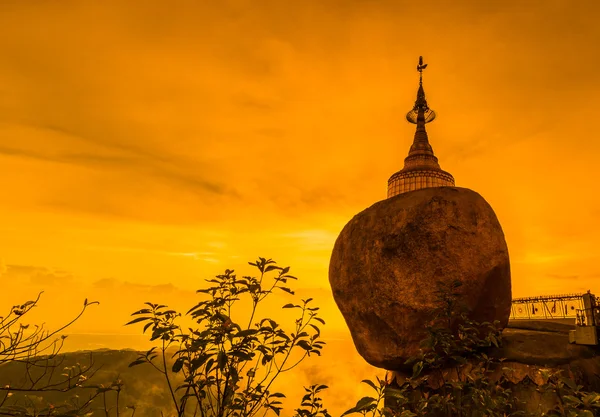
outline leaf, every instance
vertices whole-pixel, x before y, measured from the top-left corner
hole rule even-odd
[[[269,272],[273,270],[276,270],[281,269],[280,267],[272,265],[270,265],[265,268],[265,272]]]
[[[313,316],[313,319],[319,322],[324,325],[325,325],[325,321],[324,320],[320,318],[315,316],[314,318]]]
[[[141,364],[148,362],[144,359],[138,359],[130,363],[128,367],[131,367]]]
[[[282,409],[281,407],[277,407],[270,405],[269,404],[269,408],[270,408],[278,415],[276,416],[280,416],[280,412]]]
[[[212,358],[211,358],[206,362],[205,369],[205,373],[208,374],[211,370],[215,362],[216,361]]]
[[[172,372],[176,373],[180,372],[184,364],[185,360],[185,358],[179,357],[174,363],[172,367]]]
[[[396,388],[393,388],[389,386],[386,386],[384,390],[384,397],[386,398],[390,397],[399,399],[403,399],[405,398],[404,393],[403,391]]]
[[[297,347],[298,346],[305,350],[310,351],[311,349],[311,347],[309,343],[305,340],[301,340],[296,343]]]
[[[312,324],[309,323],[309,327],[310,326],[316,331],[316,335],[319,336],[320,334],[320,330],[316,325]]]
[[[222,370],[224,369],[226,364],[227,364],[227,356],[225,352],[223,351],[219,351],[217,359],[218,367],[221,371]]]
[[[582,399],[585,404],[589,405],[594,403],[598,403],[600,400],[600,394],[595,393],[591,393],[587,395]]]
[[[248,330],[244,330],[240,331],[233,336],[234,337],[245,337],[253,335],[257,333],[259,331],[256,329],[246,329]]]
[[[148,320],[151,318],[149,317],[138,317],[125,324],[125,325],[129,325],[137,323],[143,321]]]
[[[376,402],[376,399],[372,397],[363,397],[357,402],[356,406],[345,412],[340,416],[342,417],[345,415],[363,411]]]
[[[376,402],[376,399],[372,397],[362,397],[357,403],[355,407],[358,411],[361,411],[365,409],[372,404]]]
[[[282,307],[284,309],[288,308],[292,308],[297,307],[294,304],[290,303],[287,304]]]
[[[413,374],[412,377],[414,378],[418,377],[423,369],[423,362],[418,362],[414,364],[412,370],[413,370]]]
[[[282,398],[286,398],[286,397],[283,393],[279,393],[277,392],[272,394],[271,395],[270,393],[269,398],[273,397]]]
[[[355,408],[357,407],[354,407],[344,412],[340,417],[342,417],[346,415],[355,413],[360,412]]]
[[[143,332],[144,333],[145,333],[147,329],[151,326],[152,326],[153,322],[148,322],[148,323],[144,325]]]
[[[361,382],[366,384],[370,386],[375,390],[378,391],[378,387],[376,387],[376,386],[371,380],[365,379],[366,380],[362,380]]]
[[[576,391],[577,391],[577,385],[572,379],[566,378],[561,378],[562,380],[571,390]]]
[[[570,395],[563,395],[562,397],[563,399],[576,404],[580,404],[582,403],[580,399],[574,396]]]

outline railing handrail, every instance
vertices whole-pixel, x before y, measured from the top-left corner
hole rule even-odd
[[[526,297],[516,298],[512,300],[512,304],[519,304],[535,302],[548,301],[568,300],[579,299],[583,297],[584,293],[580,293],[578,294],[575,293],[571,294],[565,294],[544,296]]]

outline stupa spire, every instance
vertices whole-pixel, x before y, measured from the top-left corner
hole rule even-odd
[[[425,125],[435,120],[436,114],[428,105],[423,86],[423,71],[428,65],[423,63],[423,57],[419,57],[417,68],[419,75],[419,86],[415,103],[413,107],[406,115],[407,121],[416,125],[416,129],[413,142],[408,155],[405,159],[404,168],[390,177],[388,181],[388,197],[422,188],[444,186],[454,186],[454,179],[452,175],[442,170],[430,144],[426,130]]]
[[[420,56],[417,68],[419,75],[419,87],[417,93],[417,97],[413,109],[407,113],[406,117],[409,122],[417,125],[416,131],[414,137],[413,143],[409,151],[409,157],[422,154],[435,158],[435,163],[438,169],[437,160],[434,155],[431,145],[429,143],[428,136],[426,131],[425,124],[433,121],[437,114],[428,106],[423,86],[423,71],[428,65],[423,63],[423,57]]]

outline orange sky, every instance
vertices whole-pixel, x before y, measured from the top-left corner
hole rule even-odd
[[[77,310],[85,296],[102,303],[73,328],[73,332],[123,335],[135,331],[122,325],[143,300],[191,304],[202,280],[231,267],[250,274],[245,262],[260,256],[272,257],[299,276],[300,295],[312,295],[323,308],[329,334],[347,338],[346,327],[331,298],[327,276],[329,256],[337,234],[353,215],[385,197],[388,176],[401,168],[415,130],[403,117],[415,101],[418,77],[415,67],[420,54],[429,65],[423,77],[428,101],[439,117],[428,128],[430,140],[443,168],[454,175],[457,185],[478,191],[495,209],[505,232],[511,257],[514,296],[600,290],[598,255],[600,244],[600,197],[598,190],[600,143],[595,120],[600,109],[600,27],[597,23],[599,1],[438,1],[350,0],[92,1],[0,0],[0,251],[1,307],[32,297],[39,289],[46,291],[39,314],[50,324],[61,322]],[[124,345],[131,339],[118,338],[97,345]]]

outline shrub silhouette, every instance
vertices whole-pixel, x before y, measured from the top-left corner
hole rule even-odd
[[[318,316],[319,307],[313,307],[309,297],[297,304],[286,304],[282,308],[298,310],[293,332],[288,333],[272,318],[256,318],[258,306],[275,291],[294,294],[287,282],[298,279],[289,274],[290,267],[280,268],[272,259],[260,258],[248,264],[258,269],[259,277],[245,276],[239,279],[232,269],[208,281],[211,286],[197,291],[205,298],[188,310],[186,316],[195,322],[196,328],[185,329],[178,321],[182,314],[165,306],[148,302],[146,307],[132,314],[135,318],[126,324],[144,324],[143,331],[150,331],[150,341],[157,341],[158,345],[144,353],[129,366],[148,363],[163,375],[177,415],[183,417],[188,409],[203,417],[249,417],[270,410],[280,415],[284,393],[271,391],[271,386],[280,374],[290,371],[312,354],[319,355],[324,343],[320,338],[320,326],[326,322]],[[307,387],[307,393],[297,413],[303,416],[328,415],[317,395],[326,386]],[[231,312],[245,298],[250,304],[250,316],[236,322]],[[176,347],[171,368],[167,367],[167,349]],[[175,387],[171,374],[182,374],[184,382]]]
[[[0,372],[10,373],[11,367],[19,366],[22,371],[19,379],[0,386],[0,415],[13,416],[44,416],[83,415],[90,412],[92,403],[98,396],[105,396],[108,391],[120,391],[121,385],[118,381],[106,387],[90,384],[89,379],[97,372],[91,353],[87,366],[76,363],[67,365],[65,354],[61,353],[66,336],[60,334],[81,317],[90,306],[98,303],[85,300],[79,314],[67,323],[55,330],[47,330],[44,325],[32,325],[23,323],[29,313],[38,306],[42,292],[35,299],[11,307],[6,315],[0,317]],[[70,401],[55,403],[46,402],[43,398],[54,393],[74,393]],[[85,400],[79,398],[75,393],[83,391],[91,392]]]

